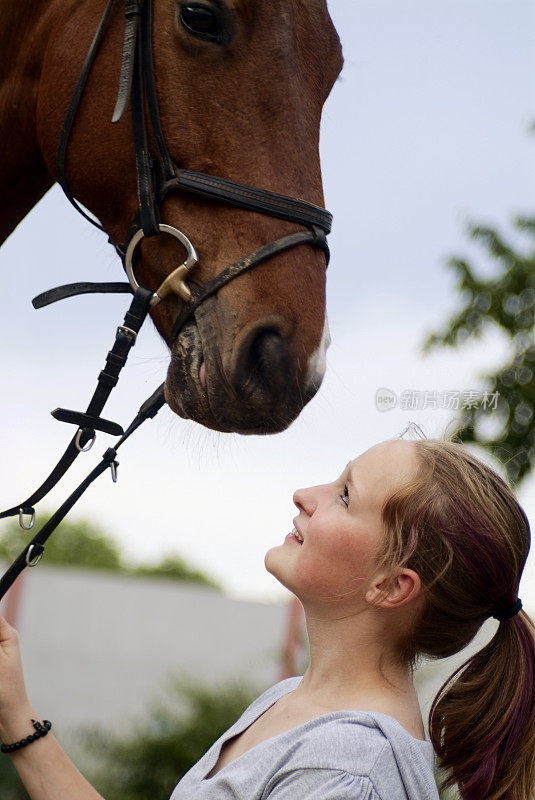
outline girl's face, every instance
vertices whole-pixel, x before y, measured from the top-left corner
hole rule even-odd
[[[417,465],[413,444],[409,441],[395,440],[376,445],[348,464],[340,477],[332,483],[298,490],[293,497],[298,513],[294,519],[294,531],[287,535],[283,544],[268,551],[265,560],[266,569],[305,603],[313,601],[338,605],[349,602],[353,607],[356,599],[365,608],[365,595],[373,576],[376,555],[383,538],[382,506],[395,489],[415,473]]]

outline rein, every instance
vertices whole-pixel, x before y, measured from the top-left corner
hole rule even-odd
[[[323,249],[328,265],[329,251],[326,238],[331,229],[332,215],[324,209],[302,200],[207,174],[180,168],[171,159],[163,134],[156,90],[152,44],[152,0],[124,0],[125,30],[118,94],[112,122],[120,121],[130,101],[137,181],[138,210],[123,244],[112,243],[121,259],[128,281],[102,283],[80,282],[54,288],[43,293],[31,301],[36,309],[69,297],[91,293],[122,293],[134,295],[122,323],[116,330],[115,340],[97,380],[97,386],[84,413],[58,407],[51,414],[56,420],[77,425],[77,431],[51,473],[35,492],[22,502],[0,513],[0,519],[18,515],[21,528],[29,531],[35,523],[35,507],[61,479],[78,456],[92,447],[98,431],[121,437],[115,446],[107,449],[99,463],[36,534],[0,579],[0,600],[26,566],[35,567],[44,553],[46,541],[92,482],[109,468],[114,482],[117,478],[117,450],[145,420],[153,418],[165,404],[164,383],[141,405],[137,415],[126,430],[101,415],[150,309],[174,293],[184,302],[172,328],[169,345],[173,343],[201,303],[235,278],[273,256],[303,244]],[[196,251],[187,235],[160,220],[160,207],[165,197],[172,191],[185,192],[299,224],[306,229],[282,237],[260,248],[225,268],[203,286],[191,289],[186,281],[199,260]],[[170,274],[156,290],[140,286],[134,275],[135,253],[143,238],[162,234],[174,236],[186,251],[186,260]],[[66,180],[66,155],[72,128],[89,74],[108,26],[116,0],[109,0],[85,60],[62,128],[57,157],[57,179],[70,202],[92,224],[104,232],[103,226],[88,215],[71,194]],[[157,155],[150,154],[146,108]]]

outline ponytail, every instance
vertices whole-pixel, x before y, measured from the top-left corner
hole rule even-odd
[[[460,444],[436,440],[421,440],[410,443],[416,448],[419,467],[415,476],[389,497],[381,511],[386,535],[377,563],[383,568],[406,566],[420,575],[424,599],[411,630],[401,634],[398,644],[400,659],[414,667],[420,655],[435,660],[461,652],[473,639],[483,623],[499,609],[513,609],[530,544],[530,525],[511,488],[491,469],[473,456]],[[461,800],[535,800],[535,626],[525,610],[514,614],[496,614],[502,619],[491,642],[464,662],[440,688],[429,713],[430,736],[444,778],[441,789],[457,785]]]
[[[458,785],[462,800],[532,800],[535,783],[535,627],[525,611],[516,616],[501,623],[489,644],[461,665],[440,689],[432,705],[429,716],[430,737],[446,777],[441,788]]]

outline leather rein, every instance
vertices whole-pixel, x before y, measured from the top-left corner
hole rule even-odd
[[[61,479],[80,453],[91,449],[98,431],[121,437],[115,445],[107,449],[96,466],[31,540],[0,579],[0,600],[26,566],[35,567],[44,553],[46,541],[91,483],[109,467],[114,483],[117,479],[117,450],[144,421],[154,417],[165,403],[163,383],[142,405],[126,431],[117,423],[103,418],[101,414],[151,307],[176,294],[183,302],[172,329],[169,345],[173,343],[201,303],[233,279],[273,256],[303,244],[323,248],[328,265],[329,251],[326,238],[331,229],[332,215],[324,209],[302,200],[207,174],[179,168],[170,156],[162,130],[154,72],[152,36],[153,0],[124,0],[125,32],[118,94],[112,122],[120,121],[130,102],[136,167],[138,210],[123,244],[112,243],[121,259],[128,281],[102,283],[80,282],[57,287],[38,295],[32,302],[36,310],[64,298],[90,293],[126,293],[134,296],[119,328],[85,413],[59,408],[51,412],[54,419],[77,425],[77,431],[51,473],[36,491],[21,503],[0,513],[0,519],[18,515],[21,528],[30,531],[35,521],[35,507]],[[306,229],[279,238],[225,268],[202,286],[192,289],[186,281],[198,260],[196,250],[186,234],[160,220],[160,207],[167,193],[179,191],[214,200],[302,225]],[[143,238],[163,234],[174,236],[186,251],[186,260],[170,274],[156,290],[140,286],[134,275],[135,252]],[[72,128],[90,71],[108,27],[117,0],[109,0],[83,65],[62,129],[57,156],[57,179],[70,202],[92,224],[104,232],[103,226],[89,215],[72,196],[66,180],[66,155]],[[146,107],[155,148],[154,156],[149,147]]]

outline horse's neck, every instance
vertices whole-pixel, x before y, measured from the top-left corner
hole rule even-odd
[[[49,188],[53,181],[46,168],[40,152],[36,127],[36,113],[39,78],[43,59],[50,30],[61,14],[65,5],[65,0],[3,0],[0,9],[0,111],[0,141],[2,145],[2,158],[0,162],[0,243],[6,238],[21,220]]]

